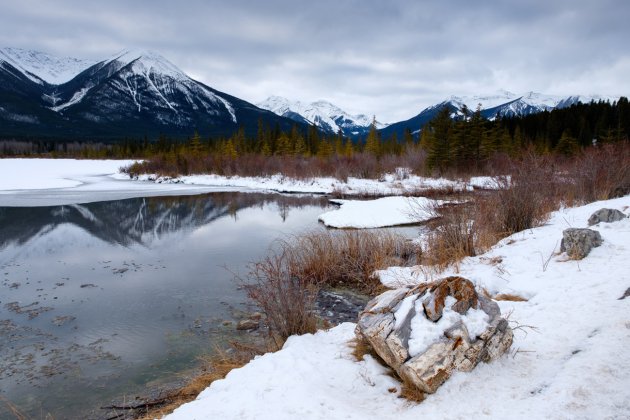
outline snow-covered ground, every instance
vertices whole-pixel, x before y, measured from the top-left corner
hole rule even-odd
[[[182,195],[221,191],[269,191],[285,193],[304,193],[327,194],[338,192],[351,196],[372,195],[401,195],[420,192],[427,189],[450,188],[457,190],[470,190],[474,188],[493,188],[496,184],[488,177],[477,177],[465,181],[419,177],[401,169],[395,174],[387,174],[378,179],[349,178],[346,182],[326,177],[297,179],[276,175],[265,177],[251,177],[208,175],[195,175],[173,178],[142,175],[132,180],[125,174],[120,172],[120,168],[132,164],[132,160],[24,159],[0,159],[0,206],[39,206],[100,201],[152,195]],[[397,217],[403,223],[410,223],[400,211]],[[364,227],[376,227],[380,222]]]
[[[434,217],[433,207],[442,204],[442,201],[434,200],[423,197],[404,197],[396,196],[363,201],[355,200],[331,200],[331,202],[341,205],[339,209],[333,210],[320,215],[319,218],[326,226],[338,228],[376,228],[418,223],[428,220]]]
[[[400,386],[381,366],[368,356],[361,362],[352,359],[350,343],[354,336],[354,324],[346,323],[327,331],[290,338],[281,351],[256,358],[243,368],[232,371],[224,380],[216,381],[193,401],[176,410],[168,419],[359,419],[376,418],[391,419],[446,418],[540,419],[625,419],[630,418],[630,298],[619,299],[630,286],[630,219],[592,227],[600,232],[604,242],[581,261],[573,261],[558,253],[563,229],[570,227],[585,227],[591,213],[602,207],[615,208],[629,214],[630,196],[555,212],[545,226],[515,234],[503,240],[485,255],[466,259],[455,269],[438,275],[422,268],[390,270],[380,278],[388,284],[407,284],[456,273],[469,279],[492,294],[513,293],[528,299],[524,302],[500,301],[499,305],[516,330],[512,350],[496,362],[480,365],[471,373],[456,372],[437,392],[420,404],[411,403],[397,397],[398,393],[389,391]]]
[[[190,185],[206,185],[241,188],[260,189],[291,193],[312,193],[329,194],[335,192],[351,195],[401,195],[431,189],[452,188],[456,190],[472,190],[473,185],[462,180],[451,180],[443,178],[429,178],[406,174],[388,174],[378,179],[366,179],[349,177],[347,183],[331,177],[322,177],[299,179],[289,178],[279,174],[266,177],[252,177],[209,175],[200,175],[182,176],[177,178],[159,177],[152,175],[140,175],[137,180],[150,181],[161,183],[180,183]],[[486,185],[492,185],[491,178],[487,177],[476,177],[475,182],[477,188],[481,188]]]
[[[146,196],[199,194],[207,192],[220,191],[225,189],[208,186],[179,185],[132,181],[125,175],[119,173],[119,169],[133,162],[129,160],[86,160],[64,159],[0,159],[0,206],[41,206],[83,203]]]

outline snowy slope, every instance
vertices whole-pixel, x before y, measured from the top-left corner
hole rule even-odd
[[[534,92],[533,91],[517,94],[505,90],[501,90],[494,94],[471,96],[452,96],[443,103],[450,103],[461,110],[464,105],[472,112],[480,105],[483,115],[492,120],[496,115],[505,116],[521,116],[570,106],[579,103],[586,103],[602,101],[613,102],[619,98],[599,95],[576,95],[570,96],[550,95]]]
[[[82,71],[96,63],[93,61],[67,57],[58,57],[43,52],[13,48],[0,48],[0,61],[5,61],[24,73],[25,76],[37,83],[45,82],[52,85],[58,85],[69,81]]]
[[[308,104],[297,101],[293,102],[285,98],[277,96],[271,96],[256,106],[271,111],[278,115],[296,119],[296,115],[330,133],[337,133],[340,129],[346,136],[351,136],[362,135],[368,131],[372,123],[372,118],[362,114],[356,115],[351,115],[333,104],[329,102],[321,100]],[[377,130],[383,128],[387,125],[377,121],[376,126]]]
[[[370,356],[359,362],[351,355],[355,324],[346,323],[327,331],[290,338],[281,351],[258,357],[243,368],[235,370],[203,391],[196,400],[177,409],[168,419],[382,419],[412,420],[426,418],[453,419],[487,418],[492,419],[627,419],[630,413],[630,353],[626,350],[630,339],[630,298],[619,299],[630,286],[630,219],[594,227],[601,232],[604,242],[582,261],[567,261],[562,255],[552,256],[546,265],[546,257],[558,248],[562,230],[569,226],[584,227],[591,212],[603,207],[616,208],[628,212],[630,196],[556,212],[545,226],[516,234],[502,241],[487,254],[465,260],[457,274],[469,278],[492,293],[515,293],[530,299],[525,302],[499,301],[503,315],[508,315],[513,327],[517,327],[511,352],[491,364],[482,363],[471,373],[457,372],[434,394],[418,405],[398,398],[399,384]],[[405,279],[423,281],[422,275]]]
[[[232,105],[225,99],[214,93],[189,77],[174,65],[156,52],[140,50],[125,50],[109,59],[97,64],[94,72],[97,77],[88,78],[70,92],[65,92],[66,100],[50,108],[55,111],[61,111],[81,103],[92,90],[97,91],[109,85],[110,89],[107,96],[121,96],[134,106],[138,112],[147,111],[156,112],[157,120],[184,125],[192,119],[186,115],[189,107],[196,111],[201,109],[208,114],[216,114],[226,111],[234,124],[238,121]],[[116,102],[111,108],[118,108]],[[103,107],[107,103],[102,101]]]

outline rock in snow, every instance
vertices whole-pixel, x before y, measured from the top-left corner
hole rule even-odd
[[[452,276],[435,282],[422,284],[413,288],[403,288],[384,293],[371,301],[359,318],[356,330],[357,335],[367,340],[381,358],[398,373],[401,378],[426,393],[434,393],[456,370],[469,372],[481,361],[488,362],[496,359],[506,352],[512,344],[513,334],[506,320],[500,316],[500,310],[496,303],[475,291],[473,283],[461,277]]]
[[[616,209],[612,209],[602,208],[591,215],[588,220],[588,225],[591,226],[601,222],[606,223],[610,223],[622,220],[627,217],[624,213]]]
[[[561,252],[566,252],[569,257],[573,259],[581,259],[587,256],[590,252],[592,248],[600,246],[602,242],[600,232],[585,228],[570,228],[563,231],[563,238],[561,242]]]

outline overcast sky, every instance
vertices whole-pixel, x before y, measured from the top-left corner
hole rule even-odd
[[[328,100],[352,113],[375,114],[380,121],[391,122],[409,118],[425,107],[453,95],[475,95],[505,89],[515,92],[533,91],[551,94],[585,94],[628,95],[630,91],[630,0],[421,1],[320,0],[146,1],[112,0],[89,3],[85,0],[0,0],[0,46],[17,47],[82,58],[103,59],[125,48],[154,49],[193,77],[217,89],[255,103],[273,94],[301,101]]]

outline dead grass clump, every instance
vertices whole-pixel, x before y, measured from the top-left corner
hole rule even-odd
[[[231,342],[228,350],[217,349],[214,355],[202,358],[202,364],[201,373],[190,380],[187,384],[180,388],[170,392],[166,395],[158,400],[161,404],[150,403],[145,410],[141,410],[137,411],[138,418],[145,420],[151,420],[162,417],[173,412],[177,408],[182,405],[193,400],[212,383],[217,380],[224,379],[231,370],[243,367],[256,356],[263,354],[269,350],[268,348],[245,345],[235,342]]]
[[[525,302],[529,300],[527,299],[515,294],[498,294],[491,298],[496,301],[504,301],[521,302]]]
[[[315,231],[302,235],[294,237],[282,243],[282,247],[291,253],[296,264],[296,269],[300,276],[320,285],[349,287],[356,288],[364,292],[373,293],[381,287],[380,283],[373,275],[374,271],[395,265],[402,266],[411,265],[419,259],[420,248],[402,236],[388,231],[373,230],[369,231],[355,230],[343,230],[341,231]]]
[[[350,345],[352,348],[352,355],[356,361],[360,361],[364,360],[364,356],[369,354],[375,358],[375,359],[380,360],[380,358],[373,349],[367,340],[364,337],[356,335],[354,339],[351,340]]]
[[[426,394],[422,390],[418,389],[415,385],[410,382],[406,380],[403,380],[401,386],[400,397],[405,399],[411,402],[420,403],[426,398]]]

